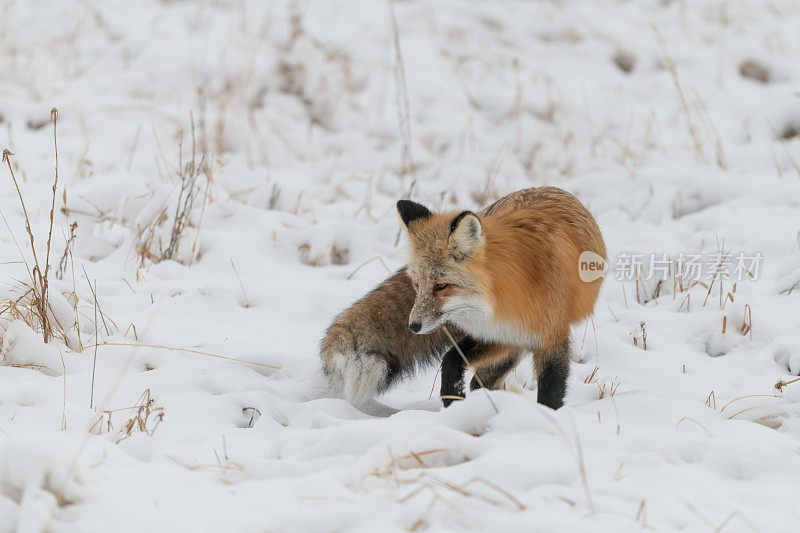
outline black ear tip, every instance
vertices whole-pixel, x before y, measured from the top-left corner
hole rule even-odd
[[[422,205],[409,200],[399,200],[396,205],[399,214],[405,225],[407,226],[412,222],[419,219],[423,219],[428,217],[432,214],[426,207]]]
[[[475,213],[467,210],[460,213],[452,220],[450,227],[450,234],[452,234],[458,226],[461,221],[466,217],[470,215],[476,217]]]

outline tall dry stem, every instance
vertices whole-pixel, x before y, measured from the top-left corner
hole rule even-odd
[[[706,162],[702,141],[697,127],[693,120],[691,110],[674,63],[667,53],[664,38],[655,26],[652,27],[662,51],[664,65],[671,75],[680,104],[687,123],[690,136],[697,159],[702,163]]]
[[[395,59],[395,66],[394,70],[396,87],[397,101],[398,125],[402,143],[401,153],[403,165],[401,179],[414,173],[414,167],[411,149],[412,137],[411,130],[410,107],[403,58],[400,43],[399,31],[394,8],[394,0],[389,0],[389,10]],[[413,177],[406,197],[410,197],[416,183]]]
[[[46,278],[47,266],[43,276],[36,252],[35,241],[32,231],[26,205],[13,169],[11,162],[11,157],[14,154],[5,148],[2,155],[2,162],[6,163],[16,189],[23,211],[23,215],[25,219],[26,231],[29,237],[34,261],[33,269],[29,271],[33,293],[32,309],[34,310],[41,325],[44,343],[47,343],[52,335],[47,310],[47,283]]]
[[[196,138],[194,121],[192,115],[191,120],[192,148],[191,159],[184,169],[182,161],[182,145],[179,156],[179,168],[181,183],[169,244],[162,257],[164,260],[172,259],[178,248],[179,241],[189,221],[195,199],[198,193],[197,180],[205,161],[205,154],[198,163],[196,159]]]
[[[49,269],[49,265],[53,225],[57,186],[58,182],[58,158],[57,135],[57,128],[58,110],[54,106],[51,110],[51,117],[53,121],[54,151],[55,156],[54,181],[52,188],[52,199],[49,223],[49,227],[46,251],[45,272],[45,279]]]

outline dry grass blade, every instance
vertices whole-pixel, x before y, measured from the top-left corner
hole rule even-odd
[[[604,399],[607,395],[610,397],[614,397],[619,388],[620,384],[616,376],[610,383],[602,382],[604,383],[597,382],[595,383],[598,388],[599,392],[599,399]],[[606,391],[606,385],[609,385],[609,389],[608,394]]]
[[[676,430],[679,427],[682,422],[686,421],[690,421],[694,423],[701,428],[707,433],[705,434],[709,434],[709,433],[706,427],[702,424],[693,418],[686,416],[684,417],[683,417],[679,420],[678,421],[675,426]]]
[[[582,450],[582,446],[578,430],[573,417],[570,412],[570,419],[575,437],[575,446],[576,456],[581,477],[582,484],[587,498],[587,502],[591,513],[595,512],[595,508],[589,487],[584,458]]]
[[[367,260],[362,263],[352,272],[348,275],[346,279],[348,280],[352,279],[357,272],[362,268],[373,261],[378,260],[389,274],[393,273],[390,268],[386,264],[382,257],[376,256]]]
[[[508,491],[494,483],[482,477],[473,477],[460,486],[442,477],[428,472],[424,472],[412,480],[401,480],[406,483],[413,482],[419,483],[416,487],[398,499],[399,503],[405,503],[425,492],[429,493],[433,496],[420,518],[412,525],[411,530],[417,530],[428,526],[436,503],[441,502],[446,504],[454,510],[459,511],[458,507],[443,497],[439,489],[450,492],[460,497],[479,500],[493,506],[502,506],[502,501],[481,494],[467,489],[471,485],[482,484],[511,503],[519,511],[525,510],[526,506]]]
[[[713,140],[716,158],[716,162],[718,167],[724,170],[728,170],[729,166],[727,156],[719,133],[708,115],[708,109],[698,91],[694,87],[692,89],[696,103],[696,110],[700,120],[705,125],[709,135]]]
[[[527,507],[509,492],[496,484],[482,477],[475,477],[467,481],[464,486],[465,488],[474,483],[481,483],[503,496],[513,503],[519,510],[525,510]]]
[[[647,528],[646,511],[646,502],[644,498],[641,501],[635,517],[635,521],[639,523],[642,528]]]
[[[698,129],[693,120],[691,111],[685,94],[680,81],[677,70],[672,60],[667,54],[664,38],[654,24],[652,27],[662,51],[664,65],[671,75],[676,92],[678,95],[682,110],[686,120],[691,139],[697,159],[701,162],[706,161]]]
[[[45,271],[44,276],[46,280],[49,268],[51,245],[54,218],[56,195],[58,180],[58,158],[57,135],[57,127],[58,111],[55,107],[51,109],[51,116],[53,123],[53,131],[54,145],[55,161],[54,182],[52,188],[52,200],[49,221],[49,228],[46,248]],[[46,291],[45,294],[45,301],[47,301],[46,296]]]
[[[708,527],[713,530],[717,527],[706,517],[693,505],[687,501],[683,500],[682,499],[682,503],[696,516]]]
[[[433,393],[435,389],[436,383],[440,373],[441,369],[439,367],[436,372],[432,385],[431,390],[429,394],[429,398],[427,399],[431,400],[432,398]]]
[[[85,348],[93,348],[96,346],[108,346],[139,347],[159,349],[164,349],[172,351],[177,351],[227,360],[275,369],[279,369],[282,367],[258,362],[252,361],[216,354],[190,349],[171,346],[145,344],[139,343],[128,343],[106,342],[102,342],[83,347]]]
[[[111,335],[110,331],[107,324],[105,320],[105,315],[99,305],[96,290],[96,279],[94,286],[93,286],[91,281],[85,268],[82,265],[83,272],[90,289],[93,295],[93,299],[107,335]],[[95,327],[97,331],[97,327],[96,316],[95,318]],[[95,337],[96,341],[97,344],[97,337]]]
[[[440,398],[441,399],[463,400],[466,398],[464,396],[450,395],[441,395]]]
[[[7,164],[11,176],[17,192],[23,211],[26,223],[26,230],[29,236],[34,257],[36,257],[36,253],[34,243],[34,238],[30,226],[30,219],[28,215],[26,206],[18,183],[11,164],[11,158],[14,154],[7,149],[4,149],[2,155],[2,162]]]
[[[254,407],[245,407],[241,410],[246,417],[249,413],[249,419],[247,427],[252,428],[254,423],[257,419],[261,417],[261,411]]]
[[[707,292],[704,301],[703,306],[706,305],[711,293],[715,283],[719,278],[724,262],[726,261],[729,254],[725,252],[724,254],[720,254],[720,258],[715,269],[714,275],[711,282],[708,286]]]
[[[69,236],[66,240],[66,243],[64,251],[60,260],[58,268],[55,275],[57,279],[62,279],[67,265],[67,261],[69,257],[77,235],[76,234],[78,224],[76,221],[71,223]]]
[[[231,257],[230,261],[234,272],[241,289],[244,299],[244,308],[250,308],[251,306],[249,299],[247,296],[242,280],[232,258]]]
[[[434,506],[438,502],[440,498],[438,494],[434,494],[425,510],[421,516],[417,520],[409,529],[409,531],[418,531],[427,527],[429,523],[430,517],[433,511]]]
[[[784,289],[779,292],[779,294],[784,294],[791,295],[792,292],[796,289],[800,288],[800,280],[796,281],[792,286],[787,289]]]
[[[693,505],[685,500],[681,500],[684,505],[698,518],[711,530],[715,533],[721,532],[734,518],[738,517],[750,527],[753,531],[759,531],[759,529],[754,523],[738,510],[732,512],[717,526]]]
[[[402,143],[402,156],[403,168],[401,177],[404,178],[414,171],[411,149],[412,136],[411,129],[410,108],[402,52],[400,44],[399,30],[395,13],[393,0],[388,0],[393,45],[395,56],[395,78],[397,97],[398,122]],[[408,192],[404,198],[409,198],[414,186],[413,180]]]
[[[233,462],[228,455],[226,441],[224,435],[222,437],[222,448],[223,450],[221,456],[215,448],[213,451],[218,465],[223,474],[226,474],[229,470],[244,471],[244,466],[238,463]]]
[[[751,341],[752,339],[752,311],[750,305],[746,303],[745,308],[745,313],[742,324],[739,332],[743,335],[749,335]]]
[[[745,395],[737,397],[731,400],[724,405],[720,410],[720,412],[724,411],[728,406],[735,402],[746,398],[759,397],[771,397],[778,398],[779,396],[772,394],[748,394],[750,395]]]
[[[71,458],[61,482],[54,492],[56,496],[63,497],[63,495],[68,483],[74,481],[79,461],[85,450],[93,434],[94,428],[101,423],[104,413],[107,409],[132,361],[135,351],[131,349],[120,368],[114,381],[108,391],[100,406],[101,413],[93,423],[89,424],[82,440]],[[146,335],[154,321],[160,309],[160,305],[152,311],[144,328],[144,334]],[[49,513],[44,529],[46,531],[50,530],[57,510],[59,506],[52,506]]]
[[[588,384],[596,382],[598,378],[596,376],[599,370],[599,365],[595,365],[595,366],[592,371],[583,381],[586,384]]]
[[[738,415],[758,408],[760,406],[752,406],[747,408],[746,408],[739,411],[735,413],[728,417],[728,421],[734,418]]]
[[[709,394],[705,402],[705,406],[712,407],[716,410],[716,399],[714,390],[712,390]]]
[[[647,351],[647,343],[646,322],[642,321],[639,326],[641,331],[640,335],[637,335],[632,332],[629,333],[632,338],[634,346],[639,346],[640,339],[642,343],[642,349]]]
[[[415,170],[411,151],[412,139],[410,109],[403,57],[400,42],[399,31],[394,6],[394,0],[388,0],[388,4],[391,26],[393,46],[395,54],[394,76],[396,89],[398,126],[402,143],[401,147],[402,169],[400,177],[402,183],[410,173],[413,177],[403,197],[407,199],[410,198],[416,186],[416,178],[413,174]],[[402,231],[398,230],[394,245],[398,245]]]
[[[91,381],[90,398],[90,410],[93,406],[95,378],[96,367],[98,348],[98,344],[96,341],[94,348],[94,353],[93,360]],[[99,325],[97,319],[98,307],[98,303],[96,297],[94,299],[94,315],[95,337],[97,340],[99,331],[98,327]],[[95,282],[94,292],[96,293],[96,280]]]
[[[768,119],[768,123],[775,137],[780,139],[780,143],[785,155],[793,168],[800,178],[800,163],[797,162],[789,151],[788,144],[786,139],[779,135],[777,130],[772,123]]]
[[[212,176],[210,166],[206,164],[205,168],[206,182],[205,192],[203,196],[203,201],[201,206],[201,210],[194,241],[189,262],[189,266],[191,266],[200,253],[199,242],[202,223],[207,205],[209,200],[210,188],[212,181]]]
[[[571,442],[563,428],[552,414],[545,408],[536,403],[538,411],[547,421],[551,423],[567,446],[572,455],[578,469],[590,513],[595,515],[596,509],[589,486],[582,449],[574,420],[574,417],[570,416],[571,421],[576,438],[575,445]]]
[[[713,532],[718,533],[722,531],[728,523],[730,523],[734,518],[738,517],[745,523],[754,531],[759,531],[759,528],[749,519],[745,515],[739,511],[735,510],[728,515]]]

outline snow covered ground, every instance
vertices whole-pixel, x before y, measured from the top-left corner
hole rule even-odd
[[[494,529],[512,531],[797,531],[800,526],[800,382],[776,389],[800,374],[800,10],[797,1],[394,1],[375,1],[7,1],[0,3],[0,147],[13,153],[0,169],[0,345],[0,531],[337,531]],[[592,322],[575,330],[567,406],[556,412],[537,406],[530,363],[524,363],[489,400],[481,391],[443,411],[434,367],[379,399],[400,412],[387,417],[364,414],[331,394],[319,368],[317,345],[331,317],[404,263],[407,252],[393,202],[406,195],[439,209],[477,208],[514,189],[555,184],[573,192],[596,214],[613,262]],[[647,280],[650,257],[700,253],[706,268],[721,249],[734,259],[760,257],[753,279]],[[10,165],[27,208],[39,262],[44,270],[54,174],[53,107],[57,107],[58,181],[48,279],[52,340],[45,346],[29,291],[35,263]],[[617,280],[617,271],[630,262],[643,264],[638,279]],[[185,228],[171,243],[174,221],[186,207]],[[57,276],[73,222],[74,242]]]

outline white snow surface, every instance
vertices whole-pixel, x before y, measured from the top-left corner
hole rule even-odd
[[[800,374],[800,6],[796,1],[544,1],[522,2],[328,0],[64,1],[27,0],[0,4],[0,148],[7,148],[30,218],[38,260],[44,263],[54,169],[52,107],[57,107],[58,181],[49,275],[51,315],[64,331],[46,346],[22,299],[34,260],[19,199],[5,163],[0,169],[0,301],[0,531],[390,531],[394,530],[617,531],[797,531],[800,526],[800,383],[774,388]],[[333,316],[406,262],[407,249],[393,203],[406,194],[436,209],[476,209],[513,190],[548,184],[574,192],[598,218],[612,259],[622,252],[743,251],[764,256],[757,279],[703,286],[675,290],[670,280],[655,293],[654,282],[619,281],[609,272],[592,321],[575,329],[567,405],[555,412],[538,405],[529,359],[508,378],[504,391],[476,392],[445,410],[440,405],[435,367],[397,385],[365,414],[331,393],[319,367],[318,343]],[[180,190],[178,170],[192,159],[192,123],[199,175],[195,202],[174,260],[158,260],[169,239]],[[73,221],[78,223],[73,251],[59,280],[55,275]],[[393,6],[404,75],[400,77],[389,7]],[[740,74],[760,69],[764,82]],[[634,62],[629,73],[616,64]]]

